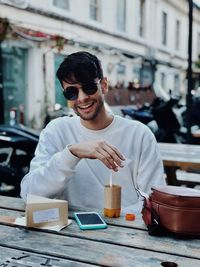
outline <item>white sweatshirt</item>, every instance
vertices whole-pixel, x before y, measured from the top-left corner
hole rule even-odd
[[[96,159],[80,159],[74,156],[68,149],[69,144],[79,143],[94,140],[105,140],[116,147],[123,154],[126,159],[124,167],[114,174],[113,183],[122,185],[122,208],[125,208],[138,202],[138,194],[134,187],[138,187],[142,191],[149,193],[153,185],[165,184],[163,172],[163,167],[158,147],[153,134],[146,126],[136,121],[130,120],[115,116],[113,121],[109,126],[104,129],[96,131],[85,128],[80,121],[80,117],[75,117],[64,117],[53,120],[47,126],[41,133],[39,142],[35,152],[35,156],[31,162],[29,173],[23,179],[21,183],[21,196],[25,201],[27,193],[54,198],[62,198],[68,200],[70,205],[74,205],[102,209],[104,201],[104,185],[109,184],[110,170],[100,161]]]

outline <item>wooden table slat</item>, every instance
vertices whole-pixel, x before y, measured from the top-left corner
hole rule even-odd
[[[183,257],[145,250],[109,244],[93,241],[86,241],[83,239],[79,239],[72,237],[57,235],[41,232],[39,234],[35,231],[16,228],[3,225],[0,225],[0,246],[4,246],[12,248],[21,249],[27,252],[42,254],[49,256],[58,257],[71,260],[79,261],[87,263],[98,264],[101,266],[113,266],[118,267],[131,266],[150,267],[161,266],[162,261],[168,261],[175,262],[178,266],[187,267],[191,264],[191,266],[198,266],[199,260],[192,258]]]
[[[200,255],[199,251],[200,245],[200,240],[190,240],[188,248],[188,240],[181,240],[180,243],[178,239],[170,237],[153,237],[148,235],[147,231],[137,230],[139,229],[134,229],[134,224],[132,221],[132,229],[124,227],[108,226],[108,229],[97,231],[84,231],[80,230],[78,226],[74,220],[71,225],[59,232],[60,235],[80,238],[88,240],[98,241],[103,243],[118,244],[116,245],[126,246],[159,252],[160,251],[170,254],[182,255],[190,257],[196,257],[200,259]],[[16,216],[19,217],[22,213],[17,214],[17,211],[13,211],[7,210],[6,214],[5,214],[5,210],[0,210],[0,215],[4,215]],[[179,246],[177,248],[177,242],[179,242]],[[54,234],[52,231],[48,234]],[[192,249],[188,250],[189,246]]]
[[[68,266],[73,267],[87,267],[98,266],[98,265],[82,263],[80,262],[65,259],[49,256],[44,255],[46,254],[39,254],[35,253],[27,252],[24,250],[18,250],[10,248],[4,247],[0,247],[0,266],[5,267],[36,267],[40,266],[59,267],[64,267]]]

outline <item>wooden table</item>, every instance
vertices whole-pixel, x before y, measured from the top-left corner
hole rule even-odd
[[[180,183],[177,179],[176,174],[176,170],[179,168],[185,170],[200,170],[200,145],[175,144],[169,143],[159,143],[159,146],[165,170],[167,177],[167,183],[170,185],[180,185]],[[196,184],[200,184],[200,180],[199,183],[194,183]]]
[[[108,225],[108,229],[98,230],[90,230],[84,231],[80,230],[75,221],[73,220],[72,224],[59,232],[55,232],[44,230],[28,229],[4,222],[0,221],[0,266],[11,267],[54,266],[58,267],[75,266],[102,266],[127,267],[131,266],[138,267],[174,266],[178,265],[160,265],[164,262],[173,262],[182,267],[194,266],[195,267],[200,266],[200,240],[178,239],[172,236],[164,237],[155,237],[149,236],[140,215],[137,216],[135,221],[126,221],[123,216],[117,219],[106,219]],[[24,205],[22,199],[0,196],[0,216],[11,216],[18,217],[24,215]],[[72,217],[72,212],[70,212],[68,217]]]

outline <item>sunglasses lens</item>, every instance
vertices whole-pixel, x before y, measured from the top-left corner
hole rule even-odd
[[[78,93],[79,89],[73,86],[68,87],[65,91],[64,89],[63,93],[64,97],[68,100],[76,100],[78,97]]]
[[[79,90],[78,88],[74,86],[69,86],[71,87],[67,87],[63,92],[64,97],[68,100],[76,100],[78,98]],[[96,93],[98,89],[98,84],[94,82],[90,82],[90,83],[83,84],[82,87],[83,92],[88,95],[92,95]]]
[[[87,95],[91,95],[96,93],[98,89],[98,84],[93,82],[89,83],[88,83],[84,85],[83,86],[82,88],[85,94],[86,93]]]

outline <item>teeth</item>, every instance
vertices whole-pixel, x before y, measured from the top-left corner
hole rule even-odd
[[[85,109],[91,106],[93,103],[90,103],[90,104],[78,106],[79,108],[84,109]]]

